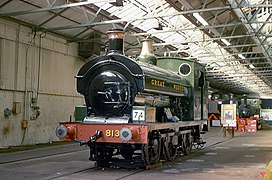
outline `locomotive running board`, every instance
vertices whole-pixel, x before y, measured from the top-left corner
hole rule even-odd
[[[207,121],[201,120],[196,120],[194,121],[181,121],[175,122],[163,123],[157,124],[159,123],[146,123],[148,127],[148,130],[152,130],[167,129],[173,129],[183,127],[198,126],[202,125]]]

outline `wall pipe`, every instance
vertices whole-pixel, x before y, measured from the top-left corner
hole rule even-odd
[[[14,79],[14,87],[13,98],[13,102],[16,102],[17,100],[17,96],[16,96],[18,89],[18,70],[19,66],[18,68],[19,58],[19,49],[20,37],[20,33],[21,25],[18,25],[16,36],[15,45],[15,64]]]
[[[28,94],[28,90],[27,86],[28,82],[27,77],[28,79],[28,54],[29,50],[33,43],[35,39],[36,35],[36,30],[34,34],[34,35],[29,44],[26,51],[25,69],[25,85],[24,100],[24,119],[27,120],[29,116],[28,114],[27,116],[27,110]]]

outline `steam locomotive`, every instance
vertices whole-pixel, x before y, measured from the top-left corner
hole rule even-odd
[[[207,95],[207,89],[205,83],[205,68],[199,63],[178,58],[156,58],[152,53],[152,42],[149,40],[144,41],[142,53],[137,60],[126,57],[123,53],[123,40],[125,33],[121,30],[115,30],[108,31],[109,45],[107,55],[98,57],[90,60],[80,69],[77,76],[77,91],[84,96],[87,108],[87,115],[83,122],[62,122],[56,129],[56,135],[62,140],[74,140],[80,143],[80,145],[87,145],[90,149],[90,161],[96,161],[97,165],[102,167],[114,165],[121,166],[126,163],[132,166],[148,166],[157,163],[160,159],[173,160],[179,153],[186,154],[190,153],[193,143],[200,143],[201,128],[207,119],[207,108],[205,104]]]

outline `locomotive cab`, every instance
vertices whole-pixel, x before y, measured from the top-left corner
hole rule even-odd
[[[185,106],[189,109],[187,121],[188,120],[208,120],[208,110],[206,102],[207,102],[208,92],[207,85],[205,82],[205,66],[195,61],[191,60],[187,60],[179,58],[163,57],[162,58],[158,58],[158,63],[157,61],[158,66],[174,72],[185,78],[190,84],[192,88],[192,93],[190,97],[189,98],[188,105]]]

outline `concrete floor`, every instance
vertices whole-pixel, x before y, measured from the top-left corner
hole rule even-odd
[[[199,150],[195,150],[188,156],[183,156],[178,158],[174,161],[165,163],[160,167],[151,170],[133,169],[134,170],[107,168],[103,169],[99,168],[94,168],[94,163],[88,160],[89,151],[87,147],[81,147],[76,144],[70,144],[23,151],[10,153],[0,153],[0,180],[4,179],[15,180],[22,179],[26,180],[33,179],[97,179],[107,179],[142,180],[158,179],[177,180],[183,179],[198,180],[208,180],[212,179],[219,180],[235,179],[240,180],[253,180],[264,179],[258,174],[264,170],[272,158],[272,130],[261,130],[254,133],[235,133],[235,138],[224,138],[222,129],[218,127],[211,127],[208,133],[204,134],[203,138],[206,143],[203,149]]]

